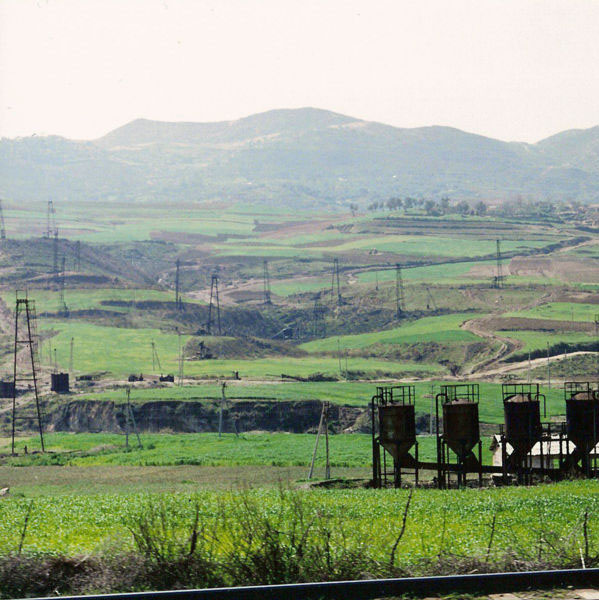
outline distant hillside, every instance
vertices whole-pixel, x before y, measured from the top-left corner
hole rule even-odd
[[[512,197],[517,194],[585,200],[599,200],[599,127],[564,132],[535,144],[508,143],[446,127],[398,128],[311,108],[292,110],[275,110],[234,121],[211,123],[173,123],[137,119],[94,141],[77,142],[58,137],[0,140],[0,193],[8,199],[21,200],[57,197],[79,200],[115,199],[172,201],[218,199],[246,201],[285,202],[291,205],[329,204],[361,199],[370,200],[391,196]]]

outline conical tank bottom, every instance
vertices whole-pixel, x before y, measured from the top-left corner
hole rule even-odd
[[[397,460],[409,452],[416,440],[415,411],[413,404],[396,404],[398,405],[379,406],[379,440],[382,446]]]
[[[462,460],[469,455],[474,447],[478,442],[480,438],[479,426],[478,403],[459,400],[443,404],[443,438],[451,450]]]
[[[572,442],[581,452],[588,453],[596,446],[599,439],[599,401],[590,392],[579,392],[566,401],[567,435]]]
[[[541,437],[542,431],[540,419],[540,402],[537,400],[533,400],[528,396],[519,394],[508,398],[504,402],[505,437],[508,442],[514,449],[514,455],[521,456],[528,454],[533,447]]]

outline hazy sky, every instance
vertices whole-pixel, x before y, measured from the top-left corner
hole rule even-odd
[[[273,108],[313,106],[404,127],[444,124],[506,140],[535,141],[564,129],[599,125],[599,1],[505,0],[376,1],[332,0],[77,0],[0,0],[0,136],[58,134],[76,138],[95,138],[136,117],[164,120],[208,121],[233,119]]]

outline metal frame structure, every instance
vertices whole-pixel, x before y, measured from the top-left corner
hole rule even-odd
[[[22,422],[26,423],[32,420],[36,422],[39,434],[42,452],[45,451],[43,427],[44,417],[38,390],[38,348],[35,305],[34,301],[28,298],[26,293],[16,292],[14,340],[13,373],[13,387],[11,433],[11,454],[15,455],[15,444],[17,432],[17,423]],[[35,413],[31,415],[24,414],[17,401],[19,383],[26,383],[33,388],[35,404]],[[19,356],[21,348],[25,348],[25,355],[24,360],[30,362],[30,371],[19,372]],[[23,319],[25,320],[23,333]]]
[[[497,289],[503,288],[504,281],[504,277],[502,268],[501,257],[501,243],[498,238],[496,241],[496,275],[494,276],[493,287]]]
[[[333,267],[331,285],[331,299],[333,304],[337,303],[337,306],[341,306],[343,304],[343,300],[340,289],[340,281],[339,262],[339,258],[333,258]],[[336,301],[335,299],[335,284],[337,288]]]
[[[574,444],[575,448],[572,454],[568,456],[566,466],[582,473],[587,477],[599,478],[599,463],[597,455],[594,451],[599,441],[599,383],[583,382],[564,382],[564,400],[566,404],[567,428],[567,439]],[[586,394],[586,399],[575,399],[576,394]]]
[[[271,292],[270,281],[268,265],[268,261],[264,258],[263,265],[263,303],[266,305],[272,305]]]
[[[377,392],[371,399],[371,430],[373,461],[373,486],[377,488],[386,487],[389,483],[389,476],[392,476],[393,487],[400,488],[402,483],[402,476],[407,468],[412,470],[416,486],[419,479],[419,468],[418,445],[415,427],[415,386],[411,385],[377,387]],[[385,430],[389,422],[383,412],[391,407],[401,408],[397,415],[390,415],[393,425],[398,425],[397,429]],[[393,457],[392,471],[387,470],[387,452]],[[414,456],[410,453],[414,447]],[[395,446],[395,453],[391,453]],[[381,458],[381,447],[383,450]]]
[[[0,198],[0,240],[5,240],[6,238],[6,233],[4,216],[2,204],[2,200]]]
[[[50,239],[56,235],[57,235],[57,231],[55,211],[54,205],[52,200],[48,200],[47,205],[47,222],[46,231],[44,237]]]
[[[66,260],[63,254],[61,265],[61,269],[59,275],[59,301],[58,312],[60,316],[65,317],[69,317],[69,310],[66,304],[65,299],[65,280]]]
[[[326,323],[325,319],[326,307],[321,302],[320,292],[315,294],[312,315],[312,336],[317,338],[326,336]]]
[[[175,278],[175,303],[177,310],[182,310],[182,300],[180,292],[180,260],[178,257],[175,264],[176,265]]]
[[[218,335],[222,335],[220,311],[220,307],[218,285],[218,275],[214,273],[211,277],[210,298],[208,313],[208,317],[207,330],[209,335],[213,334],[212,328],[215,322],[214,321],[213,311],[216,310],[216,320]]]
[[[405,308],[405,300],[402,270],[401,266],[398,262],[395,266],[395,286],[396,308],[396,318],[399,319],[404,316]]]
[[[502,451],[503,480],[507,483],[510,473],[514,473],[519,484],[529,485],[533,483],[533,476],[535,472],[541,477],[549,475],[549,471],[544,454],[544,447],[550,448],[555,434],[559,437],[560,449],[565,441],[568,446],[564,428],[558,425],[557,428],[541,422],[540,409],[541,401],[543,405],[543,413],[546,418],[546,396],[540,393],[540,387],[538,383],[503,383],[502,388],[502,397],[504,408],[504,424],[500,428],[500,436]],[[540,467],[533,469],[533,457],[531,451],[537,443],[541,443],[539,455]],[[528,401],[520,402],[511,402],[510,398],[518,396],[527,397]],[[508,444],[513,450],[508,454]],[[539,413],[537,418],[537,407]]]
[[[479,488],[483,483],[482,456],[482,444],[479,428],[478,406],[479,402],[479,384],[460,384],[442,385],[440,393],[435,396],[435,412],[437,447],[437,482],[439,489],[446,489],[451,487],[451,472],[456,471],[456,487],[463,487],[467,485],[467,473],[472,472],[477,473]],[[443,432],[441,428],[440,407],[443,413]],[[474,447],[478,447],[478,457],[474,453]],[[451,459],[452,455],[456,458],[453,467]]]

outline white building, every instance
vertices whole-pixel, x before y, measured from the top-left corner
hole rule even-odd
[[[554,468],[558,468],[560,455],[560,441],[559,436],[553,435],[551,441],[536,442],[529,454],[532,460],[532,467],[541,468],[541,456],[543,460],[543,467],[549,469]],[[492,465],[502,467],[502,451],[501,436],[496,434],[492,438],[490,449],[492,453]],[[562,457],[574,451],[576,445],[562,437],[561,444],[561,453]],[[591,454],[591,458],[596,459],[599,455],[599,443]],[[508,442],[506,449],[508,456],[513,452],[513,448]]]

